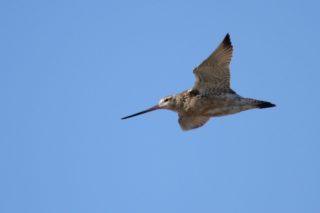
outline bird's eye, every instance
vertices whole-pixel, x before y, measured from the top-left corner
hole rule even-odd
[[[168,98],[164,99],[164,102],[167,102],[168,100]]]

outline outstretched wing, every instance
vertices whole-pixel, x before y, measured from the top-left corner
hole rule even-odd
[[[200,127],[206,123],[210,118],[211,117],[203,116],[195,116],[183,115],[179,114],[179,123],[181,128],[186,131],[189,130]]]
[[[197,67],[193,71],[196,77],[196,81],[193,87],[194,90],[198,90],[201,94],[202,93],[208,90],[227,92],[232,91],[230,88],[230,71],[229,66],[232,58],[233,48],[230,40],[230,36],[231,35],[227,34],[224,39],[221,43],[211,55]]]

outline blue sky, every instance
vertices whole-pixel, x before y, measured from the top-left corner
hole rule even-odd
[[[0,110],[0,212],[7,213],[29,212],[64,213],[163,213],[192,212],[247,213],[320,212],[320,166],[319,107],[319,51],[320,47],[319,6],[317,1],[95,1],[0,1],[0,8],[0,95],[1,99]],[[276,108],[261,110],[253,110],[230,116],[212,119],[208,124],[197,130],[186,132],[181,131],[174,113],[167,111],[158,111],[128,120],[119,120],[123,116],[142,110],[155,104],[164,96],[177,93],[190,88],[195,80],[191,70],[208,56],[224,37],[229,31],[234,47],[234,56],[231,64],[232,88],[242,96],[266,100],[277,104]]]

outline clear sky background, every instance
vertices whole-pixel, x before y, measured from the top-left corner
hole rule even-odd
[[[0,213],[195,213],[258,213],[320,213],[320,156],[319,93],[320,5],[318,1],[168,1],[0,1],[0,132]],[[192,87],[195,80],[191,70],[210,54],[221,41],[229,31],[234,47],[234,56],[231,64],[232,88],[243,96],[269,101],[278,104],[276,108],[247,111],[236,115],[213,119],[202,128],[187,132],[181,131],[177,121],[177,115],[168,111],[158,111],[128,120],[119,120],[124,116],[142,110],[155,104],[164,96],[177,93]]]

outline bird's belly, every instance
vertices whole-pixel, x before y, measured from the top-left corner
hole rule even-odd
[[[209,108],[206,112],[202,113],[212,117],[215,116],[222,116],[238,113],[246,109],[242,108],[244,107],[238,106],[229,106],[225,107],[221,107],[210,109]]]
[[[251,109],[253,108],[252,106],[245,103],[241,97],[237,96],[231,97],[226,96],[224,97],[214,97],[206,99],[201,99],[196,101],[192,104],[190,109],[196,113],[212,117],[215,116],[223,116],[238,113],[245,110]]]
[[[255,108],[251,105],[230,105],[228,106],[212,108],[208,109],[206,112],[202,113],[212,117],[222,116],[234,114],[247,110]]]

